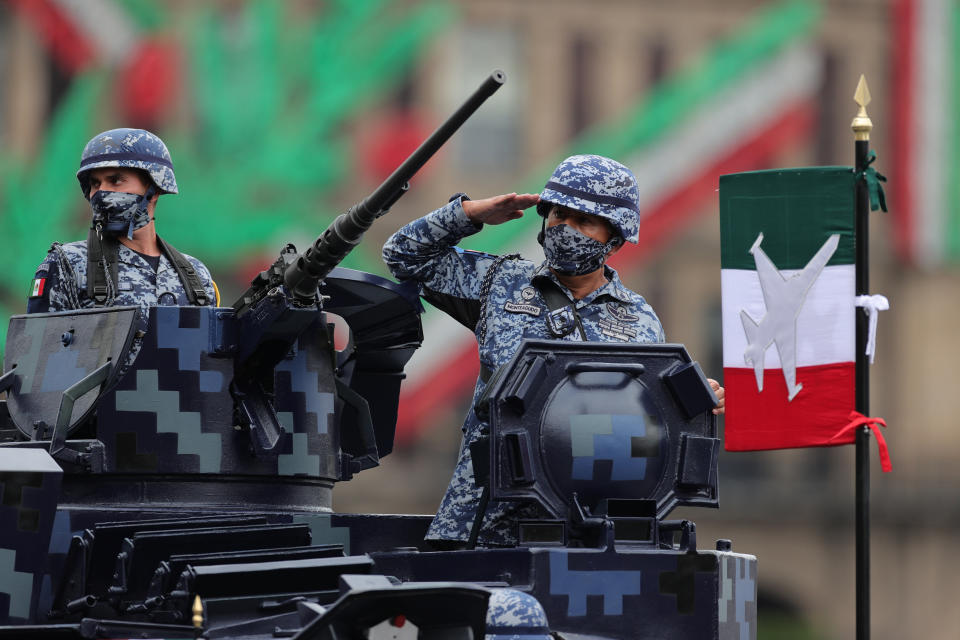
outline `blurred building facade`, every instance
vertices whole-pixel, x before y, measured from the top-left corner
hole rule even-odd
[[[416,181],[414,188],[367,236],[374,257],[382,241],[401,224],[442,204],[456,190],[478,197],[514,190],[535,190],[562,154],[588,142],[598,128],[643,117],[643,105],[656,96],[665,110],[672,104],[662,88],[694,92],[696,68],[720,73],[709,65],[756,22],[781,9],[814,21],[807,32],[791,35],[815,61],[814,85],[799,111],[780,105],[772,83],[769,106],[760,93],[760,113],[783,109],[779,127],[796,126],[799,134],[723,156],[715,165],[733,171],[775,167],[853,163],[853,93],[860,73],[866,74],[874,100],[867,109],[875,123],[870,145],[879,151],[878,168],[889,176],[890,213],[874,213],[871,219],[871,289],[890,298],[892,308],[880,316],[876,364],[871,371],[871,414],[886,418],[894,471],[883,475],[872,458],[872,617],[874,638],[950,637],[960,625],[960,612],[951,604],[959,577],[949,558],[960,524],[960,395],[953,390],[960,343],[953,323],[960,313],[960,261],[908,262],[895,252],[898,228],[892,219],[904,177],[890,173],[896,159],[897,64],[905,53],[897,47],[897,19],[926,3],[901,0],[828,0],[817,5],[813,19],[800,4],[747,0],[601,1],[547,0],[462,0],[411,60],[410,66],[342,120],[342,143],[356,147],[344,179],[331,187],[304,186],[319,211],[332,214],[362,197],[384,176],[369,167],[403,154],[404,141],[385,144],[392,124],[427,132],[493,68],[504,68],[509,81]],[[715,512],[684,511],[673,515],[697,521],[702,547],[717,538],[732,538],[736,550],[756,554],[760,562],[760,632],[781,614],[804,625],[793,637],[851,638],[854,630],[853,447],[721,455],[721,509]],[[710,189],[678,180],[676,188],[689,196],[681,208],[660,207],[666,230],[621,267],[625,282],[648,299],[660,316],[670,341],[682,342],[710,375],[721,375],[719,233],[715,176]],[[344,511],[429,512],[437,505],[453,466],[469,390],[461,388],[452,401],[435,407],[396,453],[335,492],[335,506]],[[20,2],[0,6],[0,127],[4,159],[34,156],[73,80],[57,61]],[[218,257],[211,261],[227,303],[241,290],[247,264]],[[202,126],[191,109],[191,88],[187,86],[160,127],[196,133]],[[211,3],[242,45],[244,2]],[[679,120],[677,138],[662,138],[695,168],[702,150],[681,135],[687,120]],[[174,34],[190,31],[188,3],[174,3],[167,28]],[[330,219],[286,225],[304,243]],[[19,217],[42,230],[41,212],[2,210],[0,222]],[[292,2],[289,14],[315,16],[328,9],[322,3]],[[726,93],[707,94],[702,113],[721,112]],[[82,229],[85,203],[75,197],[69,229]],[[16,286],[0,292],[8,312],[20,312]],[[106,93],[103,115],[86,137],[112,125]],[[427,381],[443,374],[444,368],[420,361]],[[649,161],[629,150],[621,159],[643,169]],[[203,240],[192,238],[182,248],[204,257]],[[656,130],[637,143],[658,150]],[[718,116],[708,134],[733,126]],[[778,53],[761,49],[757,68]],[[465,330],[442,339],[469,343]],[[18,188],[2,175],[0,193]],[[774,136],[776,129],[758,129],[760,137]],[[957,3],[943,0],[942,6],[957,13]],[[746,91],[733,81],[728,92]],[[79,155],[79,147],[56,151]]]

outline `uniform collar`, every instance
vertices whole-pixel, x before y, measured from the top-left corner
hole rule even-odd
[[[118,242],[119,251],[118,256],[119,261],[136,267],[141,269],[145,269],[153,273],[153,268],[139,253]],[[161,253],[159,266],[156,272],[157,273],[169,268],[169,263],[162,251]]]
[[[582,302],[590,302],[603,296],[607,296],[628,304],[633,301],[632,292],[623,285],[616,270],[604,263],[604,274],[608,282],[584,298]],[[539,278],[547,278],[556,283],[572,300],[572,295],[569,289],[560,282],[544,260],[534,272],[531,280]]]

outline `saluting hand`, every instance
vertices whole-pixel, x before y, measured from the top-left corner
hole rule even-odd
[[[719,402],[713,410],[713,414],[718,415],[724,414],[725,410],[725,390],[716,380],[708,378],[708,382],[713,390]]]
[[[519,218],[523,215],[523,210],[537,204],[539,198],[539,194],[524,194],[510,193],[480,200],[463,200],[462,205],[464,212],[469,219],[476,224],[490,224],[495,225]]]

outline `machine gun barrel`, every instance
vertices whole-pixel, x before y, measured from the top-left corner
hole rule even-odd
[[[458,110],[442,124],[375,190],[363,200],[338,217],[317,239],[311,247],[289,264],[284,273],[284,285],[297,303],[312,304],[315,299],[318,284],[330,273],[359,242],[363,234],[379,216],[384,215],[409,187],[408,182],[470,116],[479,108],[482,103],[503,85],[506,77],[502,71],[496,69]]]

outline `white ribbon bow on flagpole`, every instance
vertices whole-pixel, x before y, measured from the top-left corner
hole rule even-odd
[[[863,308],[864,312],[868,314],[869,324],[868,338],[865,352],[870,358],[870,362],[872,365],[874,361],[876,342],[876,333],[878,321],[878,311],[889,310],[889,300],[883,295],[876,294],[874,295],[863,295],[855,297],[855,306]]]

